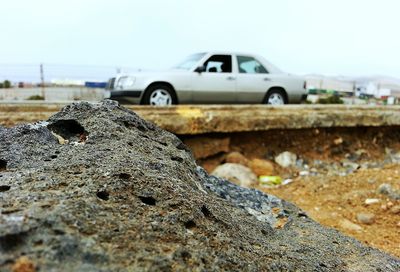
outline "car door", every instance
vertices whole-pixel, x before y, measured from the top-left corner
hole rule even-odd
[[[204,71],[198,72],[193,72],[192,90],[193,103],[211,103],[215,104],[236,103],[236,76],[233,72],[232,55],[219,55],[215,54],[206,59],[202,65]]]
[[[262,63],[253,56],[237,55],[236,58],[237,59],[238,71],[236,83],[237,91],[237,99],[238,103],[262,103],[264,99],[266,92],[272,87],[273,83],[273,77]]]

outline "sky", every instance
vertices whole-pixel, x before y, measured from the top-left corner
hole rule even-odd
[[[38,74],[38,64],[43,62],[46,77],[68,75],[72,76],[100,75],[106,77],[116,71],[115,67],[128,67],[146,69],[164,69],[172,66],[189,54],[201,51],[220,50],[247,52],[261,55],[286,72],[297,74],[314,74],[356,76],[383,75],[400,78],[400,15],[400,0],[249,0],[245,1],[233,0],[83,0],[2,0],[0,21],[0,78],[6,76]]]

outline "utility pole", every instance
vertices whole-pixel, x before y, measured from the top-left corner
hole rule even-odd
[[[45,90],[44,75],[43,65],[41,62],[40,66],[40,70],[41,86],[41,95],[44,99],[45,95]]]

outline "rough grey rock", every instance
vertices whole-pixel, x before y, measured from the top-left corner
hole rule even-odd
[[[44,123],[0,130],[0,271],[9,271],[19,257],[25,256],[31,260],[38,271],[263,271],[400,271],[400,260],[364,245],[329,228],[324,227],[313,221],[294,205],[255,190],[244,189],[217,178],[209,176],[195,164],[191,154],[178,138],[141,119],[134,113],[111,101],[106,101],[100,104],[75,103],[68,106]]]

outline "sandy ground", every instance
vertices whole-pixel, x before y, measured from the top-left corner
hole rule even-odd
[[[400,205],[400,201],[396,201],[378,193],[377,189],[381,183],[391,184],[393,188],[400,189],[400,165],[387,166],[382,169],[368,169],[362,170],[344,177],[335,176],[329,177],[300,177],[290,184],[273,189],[261,189],[264,191],[275,195],[296,204],[307,212],[310,217],[324,225],[332,227],[371,246],[388,252],[396,256],[400,257],[400,213],[396,214],[393,213],[393,206]],[[370,224],[363,224],[357,221],[357,215],[360,213],[371,213],[375,215],[374,222]],[[347,220],[361,227],[359,231],[349,227],[344,222]],[[378,203],[368,205],[365,203],[366,199],[379,199]]]
[[[378,187],[384,183],[390,184],[394,190],[400,190],[400,165],[386,163],[388,149],[395,153],[400,151],[400,129],[396,127],[379,127],[377,128],[342,128],[291,130],[278,130],[263,132],[243,133],[209,136],[219,139],[226,137],[230,139],[230,151],[240,152],[247,158],[259,158],[273,160],[274,156],[284,151],[289,151],[296,154],[312,167],[316,160],[323,162],[324,167],[331,168],[334,164],[338,165],[357,150],[363,150],[363,155],[355,162],[361,165],[365,163],[377,164],[376,168],[366,169],[359,169],[352,173],[345,176],[340,176],[340,171],[332,170],[325,172],[318,170],[319,176],[299,176],[299,168],[284,169],[275,164],[276,175],[286,178],[292,178],[294,182],[275,188],[255,187],[261,190],[277,196],[293,203],[305,210],[310,217],[324,225],[332,227],[373,247],[386,251],[393,255],[400,257],[400,212],[395,214],[391,208],[400,205],[400,201],[391,199],[377,192]],[[218,165],[223,163],[227,153],[223,152],[199,161],[210,173]],[[375,215],[374,222],[370,224],[359,223],[356,216],[361,213],[370,213]],[[365,204],[366,199],[379,199],[378,203],[369,205]],[[349,222],[356,224],[349,227]]]

